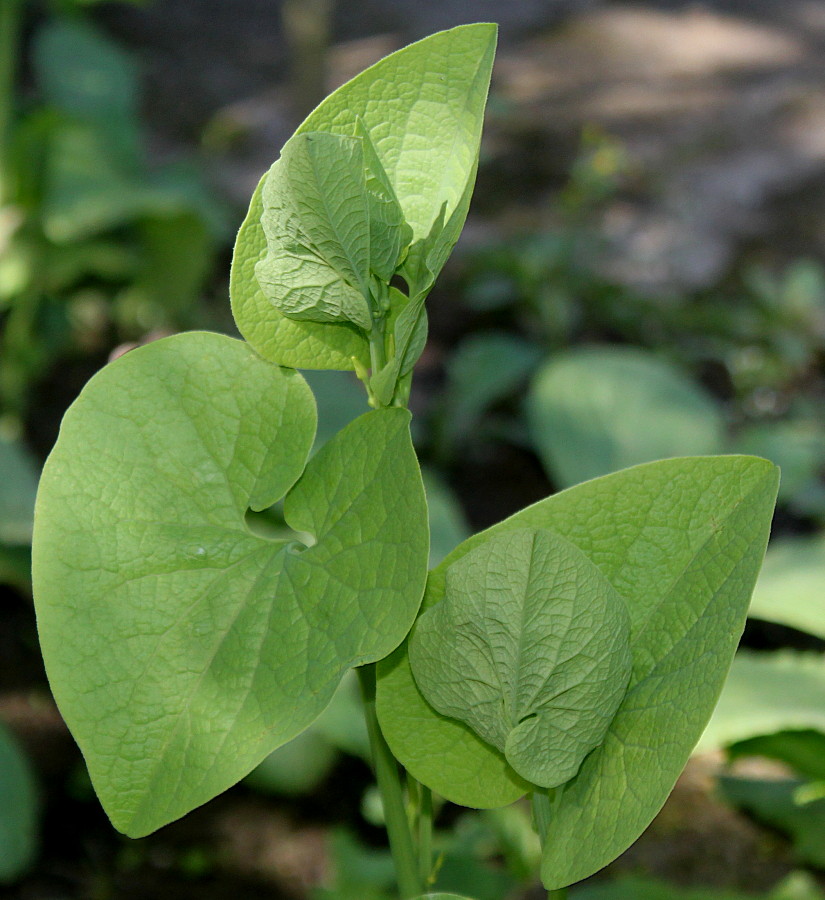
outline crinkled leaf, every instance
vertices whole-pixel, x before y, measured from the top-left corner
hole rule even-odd
[[[604,347],[579,349],[555,356],[537,374],[527,401],[528,420],[537,449],[550,475],[564,487],[629,466],[666,457],[720,452],[724,433],[720,415],[715,403],[673,366],[642,350]]]
[[[825,640],[825,536],[820,535],[786,538],[772,543],[766,555],[764,565],[754,591],[749,614],[753,617],[777,623],[808,632]]]
[[[714,750],[744,739],[785,730],[814,728],[825,732],[825,656],[813,653],[785,653],[758,654],[741,652],[737,654],[713,715],[697,747],[699,751]]]
[[[196,333],[169,338],[135,350],[105,368],[88,384],[66,416],[41,480],[35,516],[34,586],[42,648],[56,700],[85,755],[93,783],[114,824],[131,835],[141,836],[191,810],[244,776],[269,753],[307,727],[326,706],[346,669],[384,657],[406,635],[418,608],[425,578],[428,544],[423,486],[409,436],[409,413],[398,409],[369,412],[346,427],[305,465],[316,427],[312,395],[300,375],[262,361],[243,343],[219,335]],[[316,540],[306,549],[296,540],[267,540],[246,528],[246,510],[266,508],[286,493],[283,513],[290,528]]]
[[[307,133],[294,136],[284,147],[279,161],[274,165],[264,183],[262,225],[267,242],[267,255],[255,266],[256,277],[266,297],[283,314],[293,318],[324,322],[348,321],[367,331],[371,326],[369,294],[370,226],[362,145],[361,140],[323,133]]]
[[[643,465],[582,484],[546,499],[466,541],[429,574],[424,609],[443,600],[445,574],[450,565],[493,535],[514,529],[543,528],[558,532],[590,558],[629,605],[633,667],[630,685],[602,745],[587,757],[577,777],[557,790],[542,869],[549,888],[571,883],[601,868],[635,840],[662,805],[709,718],[720,691],[743,626],[748,601],[764,551],[778,480],[776,468],[766,461],[744,456],[669,460]],[[418,691],[409,666],[405,644],[379,665],[378,714],[392,751],[416,778],[452,801],[471,806],[504,804],[518,795],[518,780],[498,752],[481,742],[468,727],[435,713]]]
[[[409,645],[410,664],[418,687],[433,708],[470,726],[481,738],[501,751],[513,769],[526,780],[545,787],[555,787],[574,777],[586,755],[601,743],[626,689],[630,675],[629,624],[625,604],[598,568],[573,545],[552,532],[531,529],[497,534],[458,560],[447,570],[444,599],[424,613],[415,626]]]
[[[37,846],[38,804],[34,778],[27,760],[11,734],[0,721],[0,883],[10,882],[20,876],[33,860]]]
[[[435,34],[385,58],[334,92],[302,124],[297,133],[324,132],[352,137],[366,132],[412,232],[412,240],[428,239],[430,248],[437,236],[432,227],[441,214],[450,224],[456,238],[463,224],[477,161],[483,115],[495,47],[496,26],[488,24],[472,24]],[[256,262],[266,253],[261,224],[260,184],[236,241],[230,290],[235,319],[242,334],[265,358],[301,368],[354,368],[352,356],[365,366],[369,366],[369,349],[365,337],[349,325],[287,321],[260,291],[254,276]],[[401,362],[399,377],[413,366],[410,352]],[[423,316],[416,316],[420,333]]]
[[[394,754],[414,777],[453,803],[474,808],[491,808],[510,804],[533,788],[510,767],[502,753],[482,740],[463,722],[437,714],[423,697],[412,674],[406,643],[380,663],[378,669],[377,708],[382,731]]]
[[[364,331],[347,322],[330,322],[300,321],[283,315],[263,293],[256,277],[256,265],[267,256],[267,243],[260,220],[263,213],[262,191],[266,181],[265,175],[253,195],[247,215],[237,236],[230,274],[230,293],[233,315],[241,333],[264,358],[289,366],[313,369],[354,369],[353,358],[365,367],[369,365],[369,344]],[[335,283],[343,284],[336,276]],[[281,278],[287,277],[282,271]]]

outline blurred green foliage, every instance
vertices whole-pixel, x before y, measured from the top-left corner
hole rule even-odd
[[[3,91],[8,123],[1,161],[0,232],[0,408],[18,416],[25,413],[32,384],[58,358],[68,352],[103,352],[119,341],[139,339],[143,334],[195,324],[194,307],[210,272],[217,243],[224,230],[223,213],[190,160],[159,166],[150,165],[139,117],[138,73],[131,58],[80,15],[53,15],[40,22],[31,40],[32,96],[14,91],[13,70]],[[8,33],[18,41],[3,48],[12,57],[21,57],[22,37]],[[26,7],[11,3],[21,16]]]
[[[622,877],[615,882],[595,884],[572,891],[572,900],[744,900],[753,899],[754,895],[713,889],[693,888],[679,888],[663,882],[637,877]],[[802,873],[795,873],[787,878],[768,894],[762,895],[764,900],[822,900],[823,895],[812,878]]]
[[[12,881],[21,875],[33,861],[37,847],[38,839],[39,801],[32,772],[26,758],[10,732],[0,722],[0,884]]]

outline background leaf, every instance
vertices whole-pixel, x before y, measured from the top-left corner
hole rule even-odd
[[[21,875],[32,862],[37,848],[38,828],[38,805],[34,778],[27,760],[9,730],[0,721],[0,883],[11,882]]]
[[[549,474],[560,486],[565,487],[636,464],[669,457],[720,452],[723,441],[723,424],[715,404],[702,390],[671,365],[642,350],[606,347],[579,349],[556,355],[537,374],[527,400],[527,414],[534,442]]]
[[[814,800],[808,803],[799,803],[795,796],[802,783],[793,779],[773,780],[734,777],[722,777],[719,782],[721,792],[728,802],[751,813],[758,819],[788,834],[793,842],[795,854],[798,860],[825,869],[825,799]]]
[[[785,625],[815,635],[825,641],[825,536],[819,535],[780,539],[772,543],[766,555],[764,564],[754,591],[749,614],[756,618]]]
[[[20,442],[9,439],[0,434],[0,543],[15,545],[27,545],[31,542],[34,506],[38,479],[37,469],[33,460]]]
[[[444,396],[444,406],[439,428],[439,442],[443,453],[462,445],[478,426],[480,418],[491,406],[513,394],[526,380],[541,358],[541,351],[539,347],[513,335],[491,332],[471,336],[462,342],[448,361],[447,375],[448,381]]]
[[[825,732],[825,658],[818,654],[785,652],[765,654],[740,652],[736,657],[714,713],[698,745],[700,751],[716,749],[744,739],[786,730],[814,728]]]
[[[668,883],[635,876],[623,876],[614,881],[600,882],[586,885],[571,892],[572,900],[755,900],[753,893],[744,894],[716,888],[684,888]],[[767,894],[758,896],[768,900],[822,900],[823,896],[810,876],[801,873],[791,875]]]

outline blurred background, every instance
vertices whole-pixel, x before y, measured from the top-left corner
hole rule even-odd
[[[671,799],[640,841],[607,870],[570,892],[573,900],[822,900],[825,896],[825,0],[734,0],[619,2],[600,0],[378,0],[145,0],[141,2],[0,0],[0,897],[18,900],[138,898],[384,900],[394,893],[355,686],[346,681],[322,719],[230,792],[153,836],[135,842],[114,833],[94,797],[80,756],[51,700],[37,645],[29,576],[32,509],[38,474],[68,405],[95,370],[132,345],[191,327],[235,333],[226,296],[232,241],[253,188],[301,118],[331,89],[385,54],[430,32],[467,21],[498,20],[501,34],[475,198],[464,236],[429,301],[430,342],[418,365],[411,403],[431,507],[434,563],[464,537],[559,489],[628,465],[673,455],[742,452],[764,455],[782,466],[782,484],[772,540],[744,639],[718,710]],[[437,818],[438,887],[486,900],[538,899],[537,848],[526,807],[476,813],[443,805]],[[343,373],[309,373],[320,404],[320,442],[366,408],[361,385]]]

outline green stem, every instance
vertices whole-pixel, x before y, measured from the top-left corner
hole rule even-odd
[[[433,820],[432,793],[430,789],[422,784],[420,788],[420,802],[418,822],[418,849],[421,879],[426,889],[430,888],[430,880],[432,873],[432,836]]]
[[[375,708],[375,664],[357,668],[360,683],[376,778],[382,798],[387,831],[391,850],[396,869],[399,889],[402,900],[415,897],[423,893],[418,864],[406,811],[399,773],[398,765],[380,730]]]
[[[21,0],[0,0],[0,206],[7,201],[11,192],[11,174],[10,149],[14,108],[14,87],[19,49],[19,35],[22,18],[21,14],[22,6]]]
[[[540,791],[536,791],[531,796],[531,803],[533,818],[533,824],[543,847],[545,842],[552,815],[552,807],[550,797],[546,792]]]
[[[552,815],[552,803],[549,793],[536,791],[531,797],[531,803],[534,827],[539,836],[542,846],[545,844]],[[567,888],[548,891],[547,896],[548,900],[564,900],[567,896]]]
[[[386,349],[385,344],[384,321],[383,317],[374,320],[373,327],[369,336],[370,352],[372,373],[375,374],[386,366]]]

